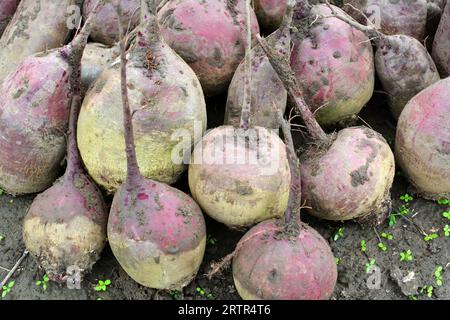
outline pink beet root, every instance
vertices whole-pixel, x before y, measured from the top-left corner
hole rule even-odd
[[[68,25],[68,18],[69,6],[75,4],[75,0],[62,0],[58,1],[50,0],[22,0],[19,5],[11,21],[0,39],[0,84],[7,75],[14,71],[21,62],[27,57],[35,53],[56,48],[62,47],[69,32]]]
[[[40,53],[27,57],[5,80],[0,86],[0,137],[0,148],[4,151],[0,153],[0,187],[9,193],[15,195],[39,192],[49,187],[56,179],[66,151],[65,133],[68,125],[70,108],[70,89],[69,78],[73,71],[68,60],[74,51],[83,51],[88,37],[84,34],[77,37],[69,44],[62,48]]]
[[[280,25],[283,19],[287,5],[287,0],[254,0],[254,9],[258,19],[259,25],[266,31],[271,32],[277,29]]]
[[[258,45],[252,49],[252,66],[251,111],[250,118],[252,125],[263,127],[270,129],[278,129],[279,125],[278,121],[274,115],[277,110],[285,111],[287,100],[287,93],[281,81],[276,74],[261,47]],[[242,108],[245,92],[245,64],[243,60],[236,71],[228,89],[228,95],[225,114],[225,124],[238,127],[240,123]],[[292,18],[292,10],[290,10],[283,23],[283,27],[278,30],[269,36],[268,40],[277,51],[288,59],[290,55],[290,32],[289,28]]]
[[[0,36],[1,36],[16,10],[20,0],[3,0],[0,4]]]
[[[387,216],[390,209],[390,192],[395,172],[394,156],[388,144],[381,135],[366,127],[352,127],[340,131],[330,147],[320,152],[314,152],[315,147],[305,152],[301,158],[302,186],[304,200],[312,207],[311,214],[324,219],[340,221],[358,218],[362,222],[370,224],[380,224]]]
[[[237,67],[244,57],[246,41],[245,30],[244,0],[207,0],[203,1],[191,0],[171,0],[157,13],[162,34],[166,42],[188,63],[198,76],[206,95],[211,96],[225,91],[230,82]],[[252,10],[252,30],[255,34],[259,32],[259,27],[254,13]]]
[[[291,61],[291,66],[301,87],[307,104],[315,114],[317,120],[321,125],[328,126],[354,118],[369,100],[373,94],[374,84],[374,69],[372,48],[368,37],[360,31],[334,17],[317,20],[316,15],[328,16],[332,13],[326,5],[317,5],[310,7],[299,2],[296,7],[294,15],[294,22],[299,31],[293,35],[294,46],[292,50]],[[342,15],[346,15],[340,8],[333,7],[336,12]],[[310,24],[315,20],[317,21],[310,28]]]
[[[385,34],[391,35],[400,34],[411,36],[421,41],[424,36],[427,19],[427,0],[402,1],[374,0],[344,0],[344,4],[349,3],[359,9],[376,25],[380,27],[379,31]],[[357,20],[362,23],[366,21],[364,17],[357,11],[351,8],[345,9]]]
[[[247,300],[254,299],[299,300],[318,300],[329,299],[332,295],[337,278],[337,270],[334,257],[327,242],[313,229],[301,222],[293,221],[285,226],[281,220],[267,220],[252,228],[238,243],[232,265],[234,282],[241,297]]]
[[[95,21],[95,25],[91,34],[91,40],[107,45],[112,45],[119,40],[118,16],[112,3],[109,3],[104,6],[97,16]],[[130,26],[130,30],[134,29],[139,23],[140,16],[139,5],[139,0],[119,0],[120,3],[123,9],[121,18],[123,23]],[[86,18],[92,10],[97,2],[97,0],[85,0],[83,4],[83,17]]]
[[[416,188],[419,194],[428,199],[450,198],[450,82],[450,78],[446,78],[423,90],[409,101],[399,118],[397,129],[395,148],[396,158],[403,171],[410,181]]]
[[[127,161],[127,178],[115,194],[110,213],[107,232],[110,245],[115,256],[126,272],[137,282],[145,286],[158,289],[180,289],[189,283],[195,276],[203,259],[206,243],[206,235],[205,222],[200,208],[190,197],[178,190],[167,185],[143,177],[140,173],[135,149],[132,118],[128,96],[128,91],[125,44],[125,39],[121,40],[121,87],[123,110],[123,121],[125,134]],[[150,30],[145,37],[140,31],[135,45],[145,52],[153,46],[153,42],[158,36],[158,31],[156,15],[157,0],[141,0],[142,15],[141,20],[141,30]],[[117,9],[120,14],[120,5]]]
[[[444,9],[434,40],[433,46],[432,55],[435,61],[439,71],[442,77],[448,77],[450,74],[450,10],[450,1],[448,1]]]

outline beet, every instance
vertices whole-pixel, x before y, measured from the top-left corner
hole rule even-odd
[[[65,134],[69,120],[70,106],[70,92],[69,79],[72,72],[69,54],[73,51],[83,50],[87,41],[87,37],[76,37],[71,44],[61,48],[35,54],[28,57],[21,62],[15,71],[8,75],[0,87],[0,137],[0,149],[4,152],[0,152],[0,188],[13,195],[41,192],[50,186],[59,175],[59,170],[66,151],[66,143]]]
[[[279,111],[279,118],[287,148],[292,179],[289,198],[289,204],[284,221],[274,219],[262,222],[247,232],[237,245],[233,259],[233,274],[234,282],[238,292],[243,299],[278,299],[282,300],[295,299],[326,299],[330,298],[337,280],[337,269],[334,257],[328,244],[316,231],[301,221],[299,216],[301,207],[301,177],[298,159],[296,155],[288,122],[283,119],[283,115]]]
[[[20,1],[21,0],[3,0],[0,4],[0,37],[7,26],[12,17],[15,12]]]
[[[67,25],[67,17],[68,7],[74,4],[76,0],[22,0],[19,5],[16,12],[2,36],[0,40],[0,84],[7,75],[15,70],[19,64],[27,57],[35,53],[60,47],[64,45],[64,41],[69,32]]]
[[[427,21],[427,15],[428,9],[427,0],[403,1],[373,0],[344,0],[344,6],[353,17],[360,22],[365,22],[365,19],[361,12],[366,16],[378,27],[380,32],[389,35],[401,34],[410,36],[420,40],[423,38]],[[360,10],[355,10],[351,7],[346,7],[347,2]]]
[[[262,127],[257,126],[250,128],[251,99],[252,55],[250,41],[246,41],[248,45],[245,60],[246,80],[245,87],[240,126],[234,127],[225,125],[211,130],[195,147],[189,169],[189,184],[192,195],[206,213],[214,219],[230,227],[237,228],[246,227],[267,219],[283,216],[287,206],[289,192],[290,176],[285,147],[278,135]],[[251,39],[251,21],[249,8],[247,20],[248,29],[247,38]]]
[[[406,103],[414,96],[425,88],[440,80],[439,74],[433,60],[424,46],[417,39],[404,35],[386,35],[379,32],[372,27],[367,27],[359,24],[345,16],[337,14],[336,17],[348,23],[359,30],[363,31],[372,39],[374,44],[377,48],[375,55],[375,66],[378,77],[384,89],[388,95],[388,101],[391,111],[395,118],[398,118]]]
[[[294,26],[298,29],[292,36],[294,45],[291,57],[291,66],[295,73],[298,82],[308,105],[314,113],[318,122],[325,126],[331,126],[354,119],[371,97],[373,93],[375,72],[373,62],[373,53],[368,36],[334,17],[330,17],[323,19],[317,19],[317,16],[330,16],[331,9],[323,4],[311,6],[304,1],[298,1],[294,13]],[[346,15],[341,9],[331,6],[338,13],[342,15]]]
[[[111,48],[101,44],[97,43],[88,43],[84,51],[83,57],[81,62],[82,66],[82,71],[81,75],[82,83],[82,94],[83,98],[90,86],[107,67],[118,57],[120,53],[117,46],[111,47]]]
[[[71,105],[67,169],[63,177],[58,180],[53,186],[35,198],[24,219],[23,237],[26,248],[32,254],[52,281],[64,282],[71,272],[70,268],[77,268],[81,275],[85,274],[99,258],[106,241],[107,210],[100,191],[82,170],[81,161],[76,144],[76,123],[79,109],[81,105],[81,96],[80,63],[83,47],[74,45],[68,56],[71,71],[70,82],[70,97]],[[89,28],[85,27],[78,36],[84,38],[83,42],[87,40]]]
[[[284,16],[287,5],[287,0],[254,0],[254,9],[258,19],[259,24],[263,30],[268,32],[272,32],[280,26]]]
[[[410,100],[399,117],[396,136],[395,151],[397,161],[405,174],[421,196],[427,199],[450,198],[450,112],[450,78],[446,78],[425,89]]]
[[[108,223],[108,237],[112,251],[122,267],[135,281],[145,286],[158,289],[180,289],[189,283],[195,276],[203,259],[206,243],[206,233],[205,222],[200,208],[190,197],[178,190],[169,186],[143,177],[140,173],[134,146],[133,126],[128,95],[127,71],[134,70],[126,68],[125,40],[121,41],[121,87],[123,107],[123,120],[125,132],[127,163],[127,177],[114,196]],[[142,29],[155,31],[147,38],[139,33],[136,45],[144,51],[153,50],[154,43],[148,41],[157,35],[156,8],[157,0],[142,0],[141,4],[142,14]]]
[[[112,45],[118,41],[119,32],[118,27],[118,17],[116,12],[112,3],[108,3],[97,16],[93,30],[91,34],[91,38],[93,41],[107,45]],[[135,28],[139,23],[140,16],[139,5],[139,0],[120,0],[120,3],[123,8],[121,19],[121,21],[131,28],[130,30]],[[83,4],[83,17],[87,17],[90,13],[98,0],[85,0]]]
[[[432,55],[440,73],[442,77],[448,77],[450,74],[450,36],[449,38],[450,30],[450,1],[448,1],[444,9],[434,40],[433,46]]]
[[[337,270],[335,260],[328,243],[313,229],[302,222],[294,223],[290,226],[284,226],[283,221],[269,220],[259,224],[248,231],[238,244],[238,249],[233,260],[233,277],[236,288],[240,296],[246,300],[318,300],[329,299],[333,292],[337,277]]]
[[[252,80],[253,84],[251,93],[252,97],[252,108],[250,118],[253,126],[259,126],[271,129],[278,129],[279,125],[278,120],[272,115],[278,110],[285,111],[287,100],[287,93],[281,81],[270,64],[261,47],[257,46],[252,49]],[[225,124],[237,127],[240,123],[240,121],[245,91],[245,64],[243,60],[236,70],[228,90],[228,95],[225,114]],[[290,10],[284,22],[283,28],[272,34],[267,38],[271,45],[275,47],[277,51],[289,58],[290,52],[290,32],[289,28],[292,18],[292,10]]]
[[[192,68],[198,76],[204,91],[207,96],[215,95],[225,91],[230,82],[235,71],[244,56],[246,42],[244,23],[244,0],[206,0],[202,1],[192,0],[169,0],[159,12],[158,16],[162,34],[165,40]],[[252,29],[255,34],[259,32],[259,28],[256,17],[252,10]]]
[[[174,161],[174,155],[178,150],[181,141],[177,137],[182,133],[182,139],[190,137],[185,152],[190,153],[190,147],[206,131],[206,104],[200,83],[191,68],[160,38],[157,30],[147,30],[140,26],[141,34],[137,36],[150,45],[146,47],[139,46],[138,40],[130,50],[130,62],[127,66],[130,101],[133,112],[134,131],[138,158],[141,171],[144,176],[165,183],[174,183],[186,169],[186,164],[182,161]],[[120,72],[118,63],[107,67],[91,86],[84,99],[78,122],[78,144],[83,161],[91,177],[110,193],[114,193],[126,177],[126,159],[122,121],[120,90]]]
[[[312,141],[302,150],[301,163],[303,198],[312,209],[310,213],[321,218],[331,220],[345,220],[357,218],[361,223],[370,224],[380,224],[386,217],[390,210],[390,192],[395,172],[395,167],[393,154],[383,137],[371,129],[364,127],[353,127],[345,129],[329,136],[321,129],[304,100],[296,79],[285,60],[281,58],[261,39],[260,41],[274,68],[287,88],[289,96],[294,103],[296,110],[303,117]]]

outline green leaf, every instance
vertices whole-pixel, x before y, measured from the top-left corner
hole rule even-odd
[[[38,286],[40,286],[42,282],[41,281],[37,281],[36,284]]]
[[[95,288],[95,292],[96,290],[97,292],[102,290],[103,289],[99,286],[96,286]]]
[[[43,279],[46,283],[47,282],[49,281],[49,277],[46,275],[44,275]]]
[[[102,286],[105,284],[104,281],[100,280],[99,279],[98,283],[101,287]]]
[[[391,227],[395,225],[396,223],[396,219],[395,215],[392,215],[392,213],[389,217],[389,227]]]
[[[43,286],[44,292],[47,288],[47,285],[44,281]]]
[[[8,284],[8,288],[12,288],[14,286],[15,282],[16,281],[10,281]]]
[[[106,286],[107,285],[110,285],[111,283],[111,281],[109,279],[104,282]]]
[[[2,294],[2,298],[4,298],[7,294],[8,292],[7,291],[3,291]]]

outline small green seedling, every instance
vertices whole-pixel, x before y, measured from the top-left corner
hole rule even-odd
[[[13,287],[14,287],[15,281],[10,281],[8,284],[2,287],[2,298],[6,297],[10,292]]]
[[[375,266],[375,262],[376,263],[375,259],[371,258],[367,264],[366,262],[366,270],[365,268],[366,273],[370,273],[373,266]]]
[[[109,280],[104,280],[106,281],[99,280],[97,286],[95,287],[95,291],[99,291],[97,292],[103,291],[107,291],[107,287],[111,284],[111,281]]]
[[[438,202],[437,203],[440,205],[445,205],[450,206],[450,199],[440,199],[436,201]]]
[[[443,229],[444,233],[445,236],[448,237],[450,236],[450,229],[449,225],[445,225]]]
[[[341,261],[341,259],[337,257],[335,257],[336,266],[337,265],[339,265]]]
[[[387,250],[387,246],[382,242],[379,242],[378,245],[379,250],[383,251],[383,252]]]
[[[441,266],[437,266],[434,272],[434,274],[436,281],[437,286],[442,286],[442,274],[441,274],[443,270],[443,267]]]
[[[393,235],[389,233],[384,233],[384,231],[381,235],[381,237],[382,237],[388,240],[392,240],[393,239]]]
[[[366,242],[365,240],[361,240],[361,252],[364,252],[362,253],[366,252]]]
[[[335,235],[334,234],[333,240],[336,241],[344,236],[344,229],[346,228],[342,227],[340,228],[339,228]]]
[[[217,239],[213,237],[213,236],[209,234],[207,237],[207,243],[214,246],[217,242]]]
[[[432,287],[434,286],[429,285],[431,286],[425,286],[425,289],[428,297],[431,298],[432,298],[434,288]]]
[[[171,290],[169,293],[173,300],[177,300],[179,298],[180,292],[181,291],[175,290]]]
[[[427,242],[435,239],[439,237],[440,236],[436,233],[431,233],[433,234],[427,234],[424,238],[425,241]]]
[[[390,214],[389,219],[389,227],[393,227],[396,223],[396,216],[394,214]]]
[[[45,292],[47,288],[47,284],[49,281],[49,277],[45,274],[43,277],[43,279],[36,282],[37,287],[38,286],[42,286],[42,287]]]
[[[210,293],[207,294],[201,287],[197,287],[196,289],[197,293],[198,293],[202,296],[207,298],[208,299],[212,299],[213,297],[214,296]]]
[[[444,217],[450,220],[450,210],[448,211],[446,211],[442,213],[443,217]]]
[[[409,249],[400,253],[400,261],[405,261],[409,262],[413,260],[413,256],[411,250]]]
[[[401,205],[398,209],[398,215],[404,216],[409,214],[410,213],[410,209],[405,205]]]
[[[406,193],[407,194],[405,194],[401,196],[400,195],[400,200],[404,201],[405,203],[409,203],[408,202],[413,200],[413,197]]]
[[[409,295],[409,300],[414,300],[414,301],[418,300],[417,296],[415,295],[411,295],[410,297]]]
[[[0,236],[0,241],[3,241],[5,238],[5,236],[1,235]]]

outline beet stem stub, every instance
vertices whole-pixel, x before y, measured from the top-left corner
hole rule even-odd
[[[127,183],[132,184],[138,180],[140,173],[136,155],[131,111],[128,96],[126,66],[127,62],[126,53],[126,37],[124,34],[124,29],[122,23],[119,22],[120,46],[121,72],[121,89],[123,109],[123,117],[125,132],[125,139],[127,162]],[[121,15],[121,7],[120,4],[115,7],[119,16]],[[142,9],[145,9],[144,4],[146,1],[142,0]],[[141,10],[144,12],[147,10]]]
[[[251,29],[250,4],[251,0],[246,0],[246,24],[247,42],[245,60],[245,85],[243,99],[243,104],[241,118],[241,122],[240,127],[245,130],[249,129],[250,124],[249,120],[251,109],[251,93],[252,89],[251,85],[252,81],[252,43],[251,38],[252,36]]]

